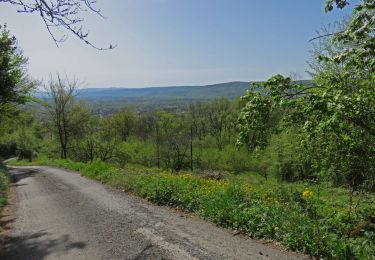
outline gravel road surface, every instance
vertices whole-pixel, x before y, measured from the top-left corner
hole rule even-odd
[[[111,188],[94,181],[85,178],[76,173],[65,170],[48,167],[16,167],[11,169],[16,188],[17,200],[16,216],[13,230],[0,247],[0,259],[153,259],[299,259],[303,256],[291,252],[287,252],[271,244],[266,245],[260,242],[241,235],[235,235],[232,231],[216,227],[210,223],[166,207],[156,206],[140,198]]]

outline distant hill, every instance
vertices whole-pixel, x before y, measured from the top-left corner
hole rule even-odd
[[[250,82],[230,82],[226,83],[202,86],[182,86],[160,87],[136,88],[88,88],[80,90],[78,98],[86,100],[100,100],[104,101],[109,100],[124,100],[143,99],[185,99],[204,100],[208,100],[220,97],[225,97],[232,99],[244,94],[248,88],[249,90]]]
[[[117,110],[124,106],[133,106],[138,112],[145,112],[162,108],[169,110],[185,110],[190,103],[197,102],[202,102],[212,100],[216,98],[225,97],[229,99],[234,99],[244,94],[250,88],[250,82],[230,82],[217,84],[201,86],[182,86],[160,87],[136,88],[91,88],[81,89],[77,98],[86,101],[92,105],[93,109],[102,114],[107,114]]]
[[[212,100],[216,98],[224,97],[232,100],[242,95],[250,88],[251,82],[246,82],[237,81],[233,82],[223,83],[218,84],[199,86],[181,86],[159,87],[135,88],[87,88],[79,90],[77,99],[88,102],[92,108],[96,113],[105,115],[115,112],[125,106],[132,106],[137,112],[146,112],[161,109],[172,111],[182,111],[186,110],[189,104],[197,102],[203,102]],[[310,81],[301,81],[307,85]],[[34,93],[38,96],[42,96],[42,93]]]

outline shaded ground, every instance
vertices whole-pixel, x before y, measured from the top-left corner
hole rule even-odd
[[[140,198],[112,189],[68,171],[46,167],[18,167],[11,170],[17,195],[17,203],[16,220],[14,224],[14,230],[2,244],[0,250],[0,259],[297,259],[302,257],[290,252],[286,252],[272,245],[267,245],[243,236],[234,236],[231,231],[218,228],[211,224],[194,217],[188,217],[179,212],[162,207],[155,206]]]

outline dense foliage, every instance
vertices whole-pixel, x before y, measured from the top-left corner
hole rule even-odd
[[[32,85],[27,78],[25,68],[26,62],[27,64],[27,59],[23,56],[21,51],[17,44],[16,38],[12,36],[5,26],[0,27],[0,99],[0,112],[3,113],[5,112],[10,104],[19,103],[24,103],[28,95],[29,90]]]
[[[295,148],[304,152],[286,164],[291,164],[292,168],[288,173],[289,178],[297,178],[324,179],[332,181],[337,185],[347,185],[355,189],[365,188],[371,190],[375,190],[375,70],[375,46],[374,31],[375,25],[374,10],[375,6],[374,1],[364,1],[356,7],[352,18],[345,30],[334,35],[331,40],[335,49],[326,50],[317,55],[313,74],[313,81],[312,85],[295,84],[290,78],[277,75],[265,82],[260,89],[257,85],[242,98],[246,104],[240,114],[240,133],[239,144],[245,144],[250,150],[262,149],[266,147],[271,136],[276,130],[281,131],[295,130],[300,146]],[[280,111],[282,115],[281,119],[273,128],[271,115]],[[341,8],[345,6],[346,1],[336,1],[337,6]],[[331,10],[333,1],[328,1],[327,10]]]
[[[26,102],[29,98],[29,93],[34,84],[28,77],[26,71],[27,58],[23,56],[22,51],[18,46],[16,38],[12,36],[5,26],[0,26],[0,112],[0,159],[19,154],[21,159],[26,148],[36,148],[31,145],[26,143],[31,142],[35,137],[26,133],[30,131],[29,125],[26,126],[25,120],[28,120],[23,116],[19,116],[20,112],[18,105]],[[15,128],[20,130],[16,133],[14,132]],[[19,144],[18,150],[17,148],[16,139]],[[28,119],[33,120],[33,118]]]
[[[64,130],[64,140],[69,140],[66,146],[66,153],[69,159],[86,162],[98,159],[115,163],[120,165],[133,164],[152,166],[179,171],[185,169],[223,169],[233,171],[239,171],[249,169],[250,164],[245,161],[252,156],[244,149],[238,151],[235,147],[234,142],[237,136],[236,123],[238,108],[238,103],[224,99],[218,99],[211,102],[192,104],[186,113],[168,112],[162,110],[148,113],[138,114],[132,108],[126,107],[118,112],[106,117],[102,117],[91,112],[87,103],[74,101],[74,97],[66,104],[64,118],[64,126],[56,127],[56,113],[51,117],[42,113],[37,115],[40,128],[54,129],[53,132],[41,133],[42,137],[38,151],[51,157],[61,157],[60,127]]]

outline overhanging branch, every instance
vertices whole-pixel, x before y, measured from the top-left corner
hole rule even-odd
[[[51,37],[57,46],[66,40],[67,35],[65,34],[58,38],[53,31],[53,28],[62,28],[74,35],[91,47],[98,50],[107,50],[115,48],[117,45],[110,44],[109,47],[104,48],[96,45],[88,39],[88,33],[83,30],[82,24],[84,20],[82,17],[82,13],[87,12],[92,12],[104,19],[107,19],[102,14],[100,9],[95,8],[96,0],[52,0],[48,1],[44,0],[0,0],[0,3],[6,3],[17,6],[19,8],[16,12],[23,13],[38,13],[42,19]]]

